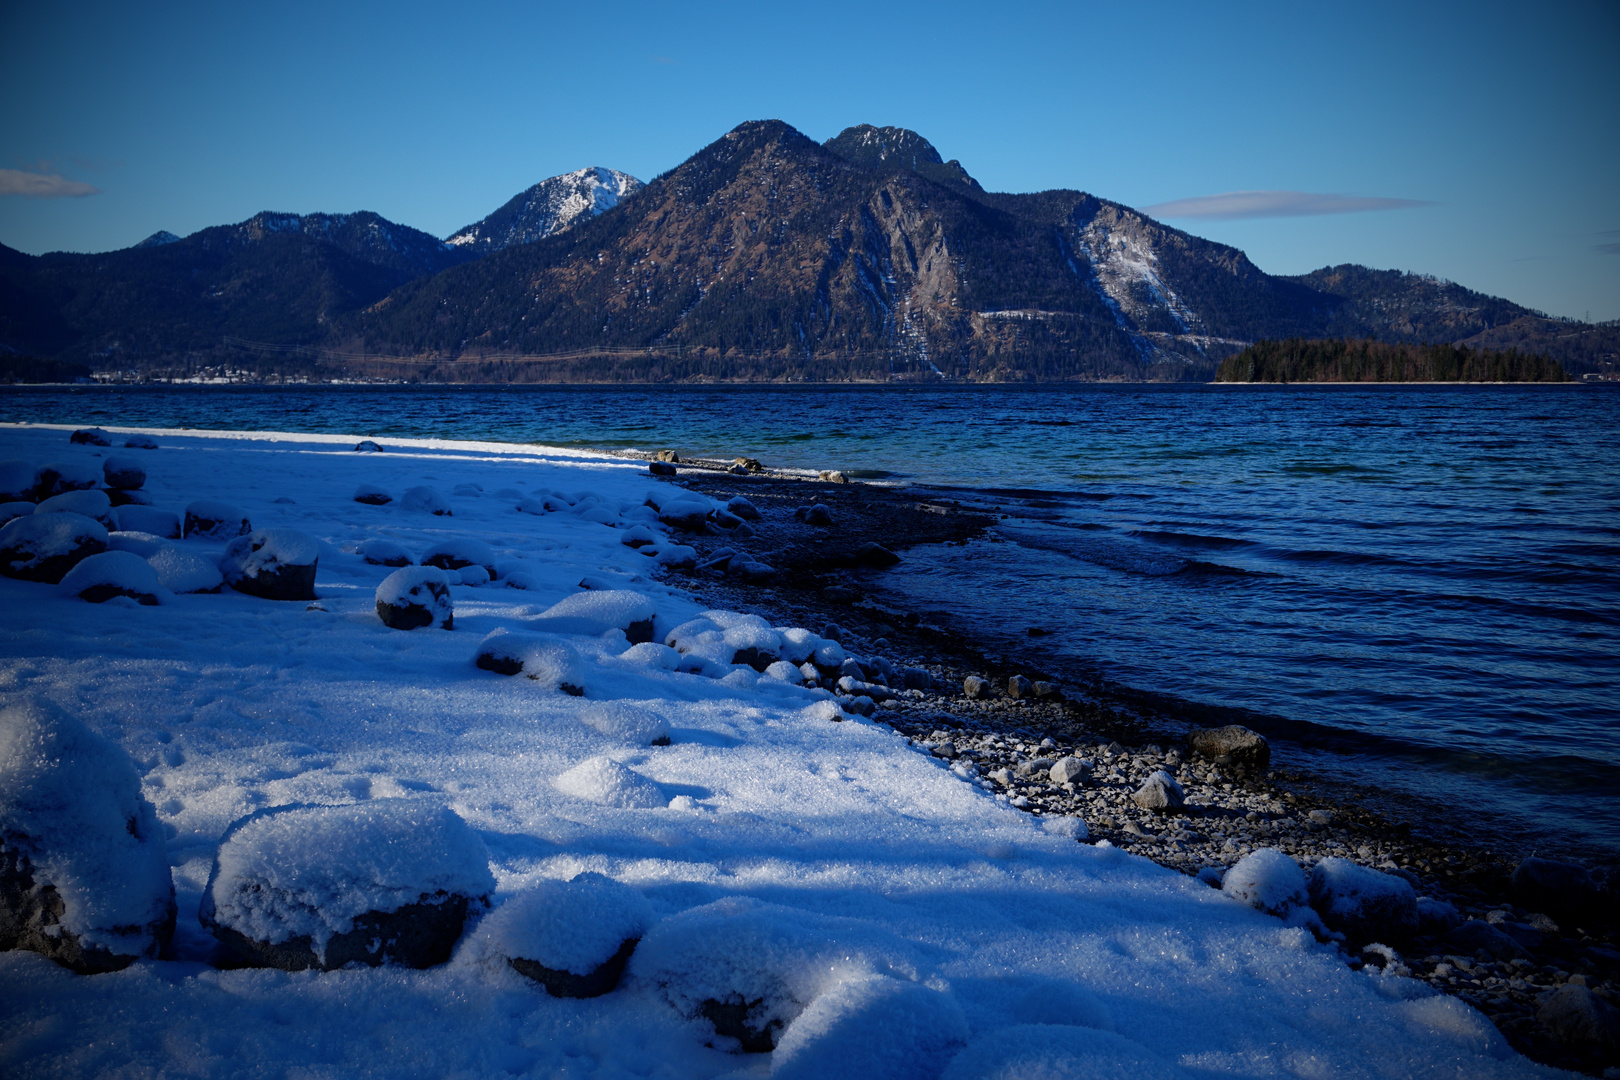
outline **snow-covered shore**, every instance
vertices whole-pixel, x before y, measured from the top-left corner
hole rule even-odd
[[[635,462],[570,450],[393,439],[382,453],[355,453],[357,437],[147,431],[157,450],[70,446],[66,427],[0,427],[0,459],[100,465],[105,456],[139,457],[152,505],[178,514],[198,499],[239,507],[257,528],[296,529],[320,541],[315,606],[236,593],[164,595],[160,604],[87,603],[53,586],[0,578],[0,706],[37,698],[73,714],[131,754],[166,834],[180,912],[171,958],[82,977],[29,952],[0,953],[0,1061],[8,1075],[429,1076],[540,1075],[704,1077],[726,1075],[1016,1076],[1086,1076],[1551,1076],[1515,1053],[1480,1013],[1411,979],[1350,971],[1310,934],[1146,860],[1082,842],[992,798],[880,723],[846,717],[822,695],[740,665],[671,671],[668,652],[540,619],[582,583],[643,594],[655,610],[653,642],[703,614],[703,606],[621,538],[643,526],[669,551],[668,530],[637,515],[649,492],[670,492]],[[651,908],[653,949],[611,994],[588,1000],[557,999],[489,954],[474,929],[449,963],[424,970],[220,971],[197,915],[222,836],[244,814],[285,804],[351,804],[388,799],[427,801],[464,818],[488,850],[497,908],[532,885],[594,871],[636,889]],[[356,554],[372,540],[388,540],[416,556],[439,544],[476,540],[494,549],[496,581],[452,587],[454,629],[389,630],[377,616],[375,590],[391,571]],[[737,1055],[683,1004],[695,986],[756,986],[765,973],[798,995],[775,1054]],[[475,667],[480,641],[502,627],[562,645],[584,695]],[[668,721],[671,744],[651,747],[589,714],[606,702],[630,702]],[[714,934],[693,911],[716,903],[756,929]],[[404,507],[403,493],[424,486],[443,494],[452,515]],[[226,540],[187,539],[171,546],[217,560]],[[393,494],[386,506],[353,501],[363,483]]]

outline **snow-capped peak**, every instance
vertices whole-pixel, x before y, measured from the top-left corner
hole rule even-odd
[[[522,192],[489,216],[454,233],[446,239],[448,244],[485,253],[539,240],[569,228],[581,217],[599,215],[641,188],[642,182],[629,174],[602,167],[588,167],[547,179]]]

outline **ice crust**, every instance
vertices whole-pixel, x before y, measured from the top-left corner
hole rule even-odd
[[[0,953],[0,1023],[7,1071],[18,1075],[283,1076],[765,1076],[771,1061],[730,1054],[698,1011],[708,995],[751,992],[776,1011],[780,1062],[836,1062],[837,1033],[912,1015],[907,1001],[965,1015],[971,1041],[945,1068],[967,1071],[985,1046],[1034,1055],[1079,1045],[1100,1071],[1113,1048],[1147,1047],[1153,1056],[1132,1077],[1325,1075],[1501,1079],[1555,1075],[1517,1056],[1479,1013],[1408,978],[1351,972],[1333,946],[1187,877],[1066,833],[1075,827],[1015,810],[873,720],[844,712],[833,695],[664,645],[670,630],[701,619],[700,634],[779,636],[778,663],[870,661],[867,641],[712,611],[614,529],[569,511],[587,497],[655,533],[660,554],[677,548],[672,527],[633,515],[654,488],[642,462],[562,448],[390,438],[388,455],[352,453],[361,436],[154,431],[162,463],[148,484],[154,505],[178,508],[197,498],[230,501],[261,527],[300,529],[320,543],[316,611],[235,593],[185,594],[139,612],[79,602],[42,583],[0,577],[0,704],[34,697],[59,701],[136,762],[127,780],[153,804],[152,835],[166,837],[181,912],[172,957],[85,979],[30,953]],[[224,832],[247,813],[298,804],[371,806],[418,802],[452,809],[487,847],[497,909],[535,885],[598,872],[644,895],[656,917],[613,993],[586,1001],[558,999],[504,964],[453,962],[422,971],[384,967],[316,973],[216,970],[198,910]],[[366,541],[387,540],[414,554],[462,536],[498,551],[501,588],[455,586],[455,631],[400,634],[379,623],[374,593],[391,572],[356,553]],[[656,640],[631,646],[618,634],[537,633],[529,625],[561,600],[616,588],[645,595],[655,607]],[[502,627],[570,650],[585,697],[473,667],[475,644]],[[659,793],[646,808],[606,805],[559,790],[558,779],[597,758],[613,762]],[[454,518],[351,501],[362,481],[399,491],[479,484],[486,495],[458,499]],[[37,463],[69,457],[68,428],[0,426],[0,459]],[[667,720],[672,745],[645,745],[592,710],[624,704]],[[541,516],[516,512],[507,488],[558,504]],[[227,541],[192,538],[171,546],[217,560]],[[918,1059],[952,1043],[945,1019]],[[322,858],[320,843],[290,843],[291,854]],[[117,442],[139,435],[108,425]]]
[[[308,936],[319,955],[333,935],[351,931],[355,917],[372,911],[390,912],[440,892],[477,898],[495,891],[484,844],[462,819],[445,807],[414,799],[381,799],[348,806],[290,807],[255,814],[234,825],[220,845],[206,893],[215,921],[257,941],[280,943]]]
[[[140,778],[127,753],[64,711],[32,699],[13,699],[0,708],[0,838],[29,854],[36,887],[52,886],[64,904],[58,923],[86,943],[123,955],[139,955],[156,949],[149,927],[164,920],[173,896],[164,833],[154,807],[142,796]]]

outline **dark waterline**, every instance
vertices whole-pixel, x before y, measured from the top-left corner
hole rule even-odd
[[[0,392],[0,420],[475,439],[605,448],[673,448],[687,455],[757,457],[775,468],[843,468],[859,476],[941,489],[1007,512],[992,542],[917,552],[881,579],[884,591],[917,609],[948,611],[985,638],[1014,644],[1031,624],[1051,630],[1040,647],[1086,675],[1249,712],[1325,766],[1351,770],[1365,781],[1476,810],[1560,845],[1620,850],[1620,570],[1620,393],[1580,386],[1241,387],[1092,385],[1076,387],[182,387],[13,389]]]

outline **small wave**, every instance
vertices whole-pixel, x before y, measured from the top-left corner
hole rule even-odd
[[[1254,546],[1254,541],[1227,537],[1185,533],[1167,530],[1136,530],[1129,534],[1142,539],[1177,546],[1200,548],[1226,549],[1239,547]]]

